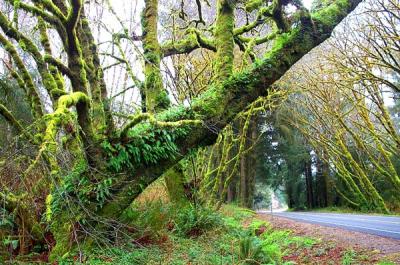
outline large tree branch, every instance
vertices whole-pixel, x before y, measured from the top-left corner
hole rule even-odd
[[[11,24],[3,12],[0,11],[0,26],[8,37],[13,39],[18,42],[19,46],[24,50],[30,53],[37,65],[37,68],[41,76],[43,83],[51,98],[54,102],[58,97],[60,93],[56,81],[54,77],[48,70],[47,66],[41,53],[37,45],[29,38],[14,27]]]
[[[145,124],[139,125],[127,133],[129,140],[119,144],[127,148],[140,148],[140,142],[149,145],[158,140],[163,144],[173,144],[179,153],[151,162],[134,164],[134,174],[127,174],[122,177],[120,186],[116,186],[113,195],[113,199],[98,212],[105,217],[114,217],[120,215],[129,205],[134,197],[141,192],[141,186],[147,186],[188,153],[190,149],[213,143],[217,137],[216,133],[223,129],[234,117],[260,96],[265,96],[272,84],[279,79],[299,60],[312,49],[330,37],[334,27],[339,24],[362,0],[337,0],[327,7],[313,14],[314,21],[311,21],[310,17],[306,15],[301,18],[299,25],[288,32],[277,36],[275,44],[260,63],[256,64],[248,71],[235,75],[221,84],[212,87],[198,98],[190,108],[179,107],[165,112],[158,115],[157,120],[169,121],[202,119],[206,125],[185,125],[183,132],[172,129],[167,131],[167,135],[174,135],[163,142],[162,134],[156,134],[161,130],[156,126]],[[135,163],[133,159],[138,157],[133,155],[131,163]]]
[[[49,163],[53,174],[57,173],[59,169],[58,162],[56,158],[57,150],[57,134],[60,128],[63,123],[67,123],[72,117],[72,113],[68,110],[73,106],[77,107],[80,105],[88,105],[90,101],[88,97],[85,93],[79,92],[73,92],[73,93],[66,95],[61,96],[58,100],[57,109],[52,113],[47,115],[46,129],[43,137],[43,141],[39,150],[39,154],[35,162],[29,167],[27,171],[30,171],[41,157],[44,156]]]
[[[30,105],[33,116],[37,119],[41,119],[43,115],[43,107],[39,95],[37,91],[31,75],[28,71],[22,59],[19,55],[14,45],[4,36],[0,33],[0,44],[6,50],[13,60],[15,64],[20,71],[22,75],[23,84],[20,79],[17,79],[19,85],[23,87],[20,88],[24,89],[26,88],[28,102],[30,102]]]
[[[176,41],[170,41],[166,42],[161,45],[161,52],[163,57],[167,57],[172,55],[183,54],[187,54],[198,48],[204,48],[209,50],[216,51],[215,43],[210,39],[203,35],[198,30],[194,29],[190,29],[188,35],[184,38],[180,40]]]
[[[50,0],[33,0],[31,1],[38,5],[43,5],[43,7],[63,21],[67,21],[65,20],[67,19],[62,11]]]
[[[44,58],[45,61],[50,64],[54,66],[63,74],[69,77],[69,78],[73,78],[73,75],[71,71],[61,60],[57,59],[50,55],[45,55]]]
[[[40,8],[36,6],[30,5],[22,2],[19,4],[19,8],[25,11],[41,17],[49,23],[53,25],[58,25],[60,22],[59,18],[56,17]],[[4,0],[12,4],[15,2],[12,0]],[[64,20],[60,21],[63,22],[64,22]]]
[[[71,0],[71,6],[66,22],[66,27],[70,29],[71,30],[75,29],[77,23],[79,19],[81,10],[82,8],[82,0]]]

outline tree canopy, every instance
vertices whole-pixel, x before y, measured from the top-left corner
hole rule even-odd
[[[191,3],[181,2],[179,8],[165,11],[168,7],[164,1],[145,0],[141,13],[140,26],[123,20],[111,0],[99,4],[94,1],[71,0],[15,1],[7,0],[0,4],[0,45],[3,56],[2,79],[0,97],[0,116],[12,129],[11,136],[17,138],[4,147],[13,150],[26,150],[20,166],[15,172],[16,183],[13,187],[2,184],[0,195],[8,212],[18,209],[22,225],[34,241],[44,241],[47,227],[56,243],[52,249],[51,258],[63,256],[78,242],[84,242],[84,247],[90,247],[94,241],[85,231],[102,231],[111,238],[115,222],[129,223],[131,203],[146,187],[199,148],[216,143],[219,134],[241,113],[246,113],[270,100],[280,88],[274,85],[297,61],[331,36],[333,30],[362,0],[346,0],[324,1],[315,5],[310,12],[298,0],[240,1],[222,0]],[[107,21],[98,21],[92,16],[97,12],[106,12],[116,25],[107,25]],[[93,34],[98,26],[112,38],[103,40],[101,33]],[[137,12],[133,11],[131,21],[139,21]],[[143,64],[142,71],[137,71],[137,64]],[[111,29],[118,24],[118,32]],[[139,100],[128,99],[137,96]],[[30,207],[33,202],[37,209]],[[160,25],[165,32],[161,34]]]

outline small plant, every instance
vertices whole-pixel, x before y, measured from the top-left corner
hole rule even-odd
[[[239,241],[239,258],[243,263],[244,264],[258,264],[262,261],[264,260],[264,254],[262,249],[262,245],[260,241],[257,237],[251,236],[246,236]]]
[[[8,248],[11,253],[15,251],[18,248],[19,244],[19,240],[14,238],[10,236],[6,237],[8,238],[4,238],[2,242],[4,246]]]
[[[349,265],[353,264],[356,254],[354,250],[350,249],[348,250],[344,253],[344,254],[342,258],[342,265]]]
[[[254,235],[258,236],[262,234],[267,231],[268,231],[269,227],[269,225],[267,222],[260,220],[255,220],[250,224],[248,228],[251,232]]]
[[[222,226],[222,223],[220,215],[210,209],[199,206],[190,205],[179,211],[175,219],[174,232],[181,236],[196,237],[202,234],[206,231],[219,226]]]

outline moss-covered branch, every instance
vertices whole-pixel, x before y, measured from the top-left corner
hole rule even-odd
[[[260,8],[255,19],[252,22],[240,27],[236,28],[235,28],[233,32],[235,36],[241,35],[245,33],[249,32],[254,29],[260,25],[261,25],[266,21],[265,14],[268,10],[267,10],[264,8]],[[249,5],[248,5],[246,9],[247,13],[248,12],[253,10],[253,6],[250,10]],[[262,1],[258,1],[261,3],[258,3],[261,7]],[[256,8],[259,8],[258,4]],[[251,3],[251,0],[250,2],[249,4]]]
[[[328,38],[336,25],[359,4],[362,0],[350,0],[344,5],[342,0],[337,0],[328,7],[332,12],[324,12],[325,16],[323,20],[317,19],[312,22],[307,14],[301,18],[297,26],[286,33],[279,35],[272,48],[265,56],[263,60],[253,66],[250,70],[233,76],[227,80],[210,88],[195,101],[190,108],[178,107],[157,115],[156,120],[170,122],[182,120],[203,119],[205,126],[185,125],[185,133],[174,138],[174,143],[179,149],[179,156],[173,156],[158,161],[152,166],[145,164],[135,164],[135,175],[125,175],[121,181],[121,187],[116,187],[115,199],[98,212],[102,215],[115,217],[123,211],[137,194],[141,192],[141,187],[152,182],[173,165],[192,148],[214,143],[217,133],[223,128],[239,113],[259,97],[267,94],[267,88],[284,75],[288,69],[312,49]],[[142,124],[140,130],[135,128],[129,131],[127,140],[124,144],[132,144],[143,135],[153,135],[155,130],[153,126]],[[330,23],[325,23],[326,19]],[[125,185],[129,181],[130,185]]]
[[[213,40],[208,38],[202,34],[199,30],[195,29],[189,29],[187,33],[186,37],[180,40],[176,41],[169,41],[161,44],[161,52],[163,57],[167,57],[172,55],[183,54],[187,54],[198,48],[204,48],[209,50],[216,51],[216,48]]]
[[[60,90],[56,81],[54,77],[48,70],[47,66],[41,53],[37,46],[32,40],[12,26],[10,22],[4,13],[0,11],[0,26],[8,37],[13,39],[18,42],[19,46],[30,54],[36,62],[38,70],[41,76],[42,80],[44,86],[48,92],[54,103],[60,94]]]
[[[17,79],[20,86],[23,85],[23,89],[26,87],[28,102],[30,102],[31,110],[34,118],[41,119],[43,115],[43,107],[38,93],[32,78],[21,58],[18,53],[15,47],[5,36],[0,33],[0,43],[9,54],[18,68],[21,73],[21,79]],[[20,82],[23,80],[23,83]],[[1,13],[0,18],[1,20]]]
[[[129,130],[144,121],[148,120],[150,124],[151,124],[157,127],[163,128],[170,127],[174,128],[175,127],[180,127],[188,125],[201,125],[204,123],[200,120],[189,120],[183,119],[185,120],[171,121],[158,121],[153,114],[149,113],[141,113],[132,117],[132,118],[122,129],[120,133],[120,138],[124,140],[127,136]]]
[[[57,137],[56,137],[61,125],[65,122],[69,121],[71,113],[70,114],[69,108],[80,104],[87,105],[89,104],[89,99],[87,95],[81,92],[75,92],[68,95],[61,96],[58,101],[57,105],[57,109],[46,117],[47,121],[46,126],[46,130],[43,137],[43,142],[40,149],[38,159],[42,154],[46,154],[49,161],[52,172],[54,174],[58,173],[59,168],[58,163],[56,158],[57,146]]]
[[[41,17],[49,23],[55,25],[59,24],[61,21],[56,17],[42,9],[32,5],[27,4],[21,1],[20,0],[19,7],[19,8],[25,11]],[[14,3],[14,0],[4,0],[12,4]]]
[[[244,43],[255,45],[259,45],[266,42],[274,40],[279,33],[276,31],[273,32],[262,37],[256,37],[254,38],[242,36],[237,36],[237,39]]]
[[[36,4],[41,5],[48,11],[53,14],[62,21],[66,21],[67,19],[63,12],[59,9],[57,5],[55,5],[52,1],[48,0],[33,0],[32,2]]]
[[[45,61],[50,64],[54,66],[63,74],[69,77],[71,77],[73,76],[71,71],[63,62],[58,59],[57,59],[52,56],[45,55],[44,58]]]
[[[81,45],[83,41],[86,41],[86,36],[81,32],[78,27],[82,9],[83,8],[81,0],[72,0],[67,21],[64,27],[66,36],[65,47],[68,59],[68,68],[70,69],[71,73],[70,81],[74,92],[79,92],[85,95],[90,95],[90,84],[88,80],[88,75],[87,70],[90,69],[84,58],[83,49]],[[102,163],[101,152],[97,143],[96,142],[104,136],[102,132],[96,133],[93,125],[93,121],[89,104],[77,104],[76,108],[78,117],[78,122],[81,128],[80,135],[82,139],[88,159],[93,167],[94,166]],[[62,36],[62,32],[58,33]]]
[[[54,59],[57,63],[60,60],[56,60],[52,55],[53,54],[51,44],[48,36],[46,23],[43,19],[42,17],[38,17],[38,25],[40,36],[40,40],[45,52],[44,59],[48,64],[49,62],[49,58],[51,62],[53,60],[50,59]],[[65,69],[66,67],[61,70],[57,69],[64,66],[63,64],[57,67],[57,65],[53,65],[50,63],[48,67],[50,72],[54,78],[61,95],[65,93],[65,85],[64,80],[61,74],[60,75],[60,71],[64,70],[68,70],[70,69]],[[58,99],[57,95],[54,100]],[[66,74],[67,76],[67,73],[63,73]],[[39,3],[38,6],[40,6]]]
[[[70,0],[70,2],[71,6],[69,11],[68,14],[66,22],[66,27],[71,29],[76,27],[78,20],[80,16],[80,12],[82,8],[82,0]]]

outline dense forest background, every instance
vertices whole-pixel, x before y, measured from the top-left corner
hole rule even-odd
[[[400,4],[398,0],[317,0],[307,7],[300,0],[203,1],[171,1],[167,0],[121,1],[43,0],[17,1],[5,0],[0,3],[0,199],[0,235],[5,255],[24,255],[35,250],[48,253],[51,261],[77,251],[82,254],[97,245],[112,245],[125,236],[143,239],[147,225],[153,224],[150,207],[138,206],[138,200],[167,201],[193,221],[206,216],[211,216],[229,203],[252,209],[271,208],[271,197],[295,211],[335,206],[361,211],[387,213],[400,211],[400,97]],[[200,233],[200,227],[181,228],[178,221],[175,228],[190,235]]]

